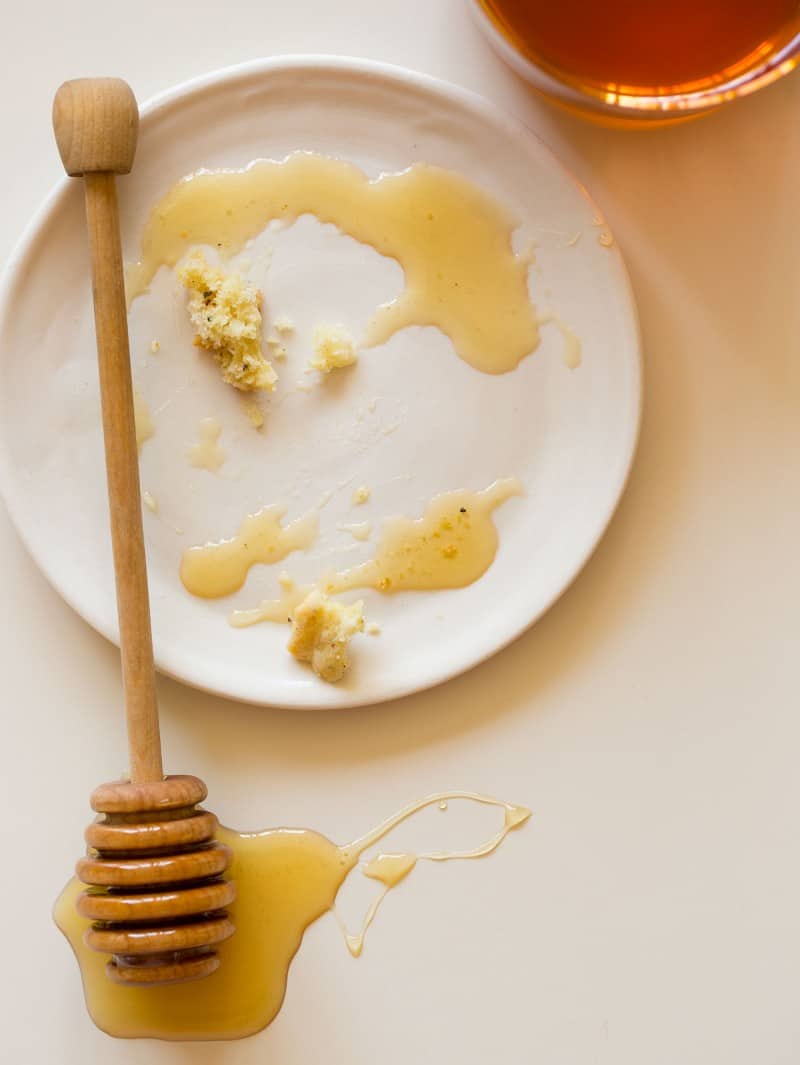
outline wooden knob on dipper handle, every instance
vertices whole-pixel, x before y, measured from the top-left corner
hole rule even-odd
[[[214,947],[233,933],[234,927],[224,909],[235,898],[234,886],[220,877],[230,863],[230,849],[213,842],[217,818],[197,806],[207,795],[203,782],[191,776],[163,777],[143,530],[125,295],[115,177],[132,169],[138,130],[138,108],[131,88],[117,78],[68,81],[57,92],[53,107],[54,131],[65,170],[72,176],[83,176],[91,261],[100,386],[131,781],[103,785],[92,794],[92,806],[101,816],[87,831],[88,855],[77,864],[78,877],[90,888],[78,899],[78,912],[95,922],[85,936],[88,946],[113,955],[107,970],[114,980],[139,985],[199,978],[215,970],[219,963]]]
[[[53,105],[53,123],[57,144],[65,170],[69,176],[81,176],[90,173],[128,174],[132,169],[137,143],[139,116],[136,98],[127,83],[118,78],[91,78],[65,82],[56,93]]]

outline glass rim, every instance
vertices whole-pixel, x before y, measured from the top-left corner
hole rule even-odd
[[[523,53],[500,31],[487,10],[483,0],[470,0],[473,12],[493,47],[508,64],[536,87],[564,102],[591,107],[607,113],[645,119],[700,112],[748,95],[783,78],[800,65],[800,30],[761,64],[715,85],[673,93],[645,94],[627,92],[622,85],[617,91],[573,84]]]

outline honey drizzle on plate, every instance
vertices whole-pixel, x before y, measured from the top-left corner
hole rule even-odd
[[[448,336],[460,358],[489,375],[510,372],[539,345],[537,316],[528,296],[529,253],[515,255],[511,241],[519,221],[507,207],[460,174],[423,163],[373,180],[349,162],[308,152],[295,152],[282,161],[258,160],[241,170],[200,171],[176,183],[153,208],[142,233],[139,261],[127,267],[127,291],[130,302],[146,291],[160,266],[173,267],[192,246],[207,245],[216,248],[224,259],[238,253],[274,219],[290,223],[307,212],[396,261],[405,273],[405,288],[395,300],[378,308],[359,346],[372,348],[387,341],[398,331],[410,325],[435,326]]]
[[[512,496],[522,494],[522,485],[515,477],[497,481],[482,492],[454,491],[436,496],[428,505],[423,516],[416,519],[401,517],[390,518],[385,522],[373,559],[323,579],[322,586],[327,593],[332,594],[359,588],[371,588],[387,593],[409,590],[437,590],[467,586],[480,578],[494,561],[498,547],[498,533],[492,517],[493,511]]]
[[[217,472],[227,459],[227,454],[218,443],[223,429],[218,417],[208,417],[201,420],[199,427],[199,439],[197,444],[193,445],[188,454],[191,465],[198,468],[203,468],[213,473]]]
[[[372,523],[368,521],[363,522],[354,522],[350,523],[342,522],[337,524],[338,531],[348,532],[356,541],[363,542],[370,538],[372,531]]]
[[[553,312],[544,312],[539,315],[538,320],[540,326],[552,323],[556,326],[563,340],[562,358],[566,367],[573,370],[578,368],[582,362],[582,352],[583,346],[581,340],[571,327],[566,324],[560,317]]]
[[[283,526],[282,521],[286,513],[286,507],[279,505],[268,505],[254,514],[246,516],[235,537],[190,548],[183,554],[180,572],[181,580],[190,593],[205,598],[216,598],[232,594],[243,585],[249,570],[255,563],[270,564],[280,561],[292,552],[309,547],[317,537],[319,524],[317,511],[313,511]]]
[[[440,590],[466,586],[478,580],[494,561],[498,547],[498,533],[492,517],[493,511],[508,499],[523,492],[522,484],[515,477],[497,481],[480,493],[462,490],[440,494],[431,500],[421,518],[394,517],[386,521],[373,558],[357,566],[335,573],[326,574],[317,584],[326,594],[336,594],[353,589],[372,588],[387,594],[410,590]],[[314,585],[297,586],[286,573],[280,576],[281,595],[278,599],[265,600],[253,609],[232,611],[228,621],[235,627],[246,627],[263,621],[286,622]]]
[[[197,982],[156,987],[131,987],[112,982],[105,974],[106,957],[87,948],[83,939],[90,922],[78,915],[74,904],[84,886],[72,878],[55,903],[54,919],[72,947],[80,967],[88,1012],[98,1027],[116,1037],[148,1037],[177,1040],[242,1038],[261,1030],[273,1020],[282,1005],[290,964],[301,944],[305,929],[333,907],[340,888],[367,850],[379,843],[388,833],[426,807],[458,799],[502,808],[504,815],[502,828],[475,850],[419,854],[379,854],[360,867],[363,874],[382,883],[384,888],[369,910],[365,924],[357,935],[344,930],[347,947],[355,957],[362,952],[366,930],[387,893],[409,876],[418,862],[478,859],[495,851],[510,832],[524,824],[532,811],[476,792],[442,792],[412,803],[357,840],[340,847],[310,829],[273,829],[245,834],[221,827],[217,837],[235,852],[230,874],[237,885],[238,898],[230,907],[237,933],[219,947],[221,966],[215,973]]]

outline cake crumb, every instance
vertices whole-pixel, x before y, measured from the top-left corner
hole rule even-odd
[[[365,503],[371,498],[371,489],[366,485],[362,485],[355,489],[352,495],[352,505],[360,505]]]
[[[356,633],[364,631],[363,601],[348,605],[330,599],[318,589],[314,589],[296,608],[292,616],[292,629],[287,649],[297,660],[310,663],[313,671],[323,680],[332,684],[340,681],[349,667],[348,646],[350,640]]]
[[[194,251],[184,262],[178,272],[179,281],[189,292],[188,308],[191,321],[196,330],[195,344],[211,353],[220,367],[225,382],[242,391],[274,390],[277,376],[271,364],[261,353],[262,298],[259,290],[237,273],[228,274],[210,265],[201,251]]]
[[[158,339],[154,339],[150,341],[149,350],[151,354],[156,354],[160,351],[161,347],[160,341]]]
[[[293,333],[295,329],[293,321],[285,316],[276,318],[273,324],[275,331],[280,335],[287,335]]]
[[[327,374],[336,369],[349,366],[357,362],[357,355],[352,337],[341,326],[319,325],[313,330],[313,343],[315,351],[315,357],[309,361],[309,367],[322,373]]]
[[[375,622],[370,622],[366,627],[365,631],[369,635],[374,637],[380,635],[382,630],[380,626]]]

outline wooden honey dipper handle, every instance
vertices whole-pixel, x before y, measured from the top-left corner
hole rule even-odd
[[[163,777],[144,544],[124,280],[115,176],[131,172],[138,134],[138,106],[129,85],[117,78],[71,80],[60,87],[53,102],[53,126],[62,161],[69,176],[83,176],[90,251],[113,555],[114,559],[131,781],[137,783],[160,781]]]

